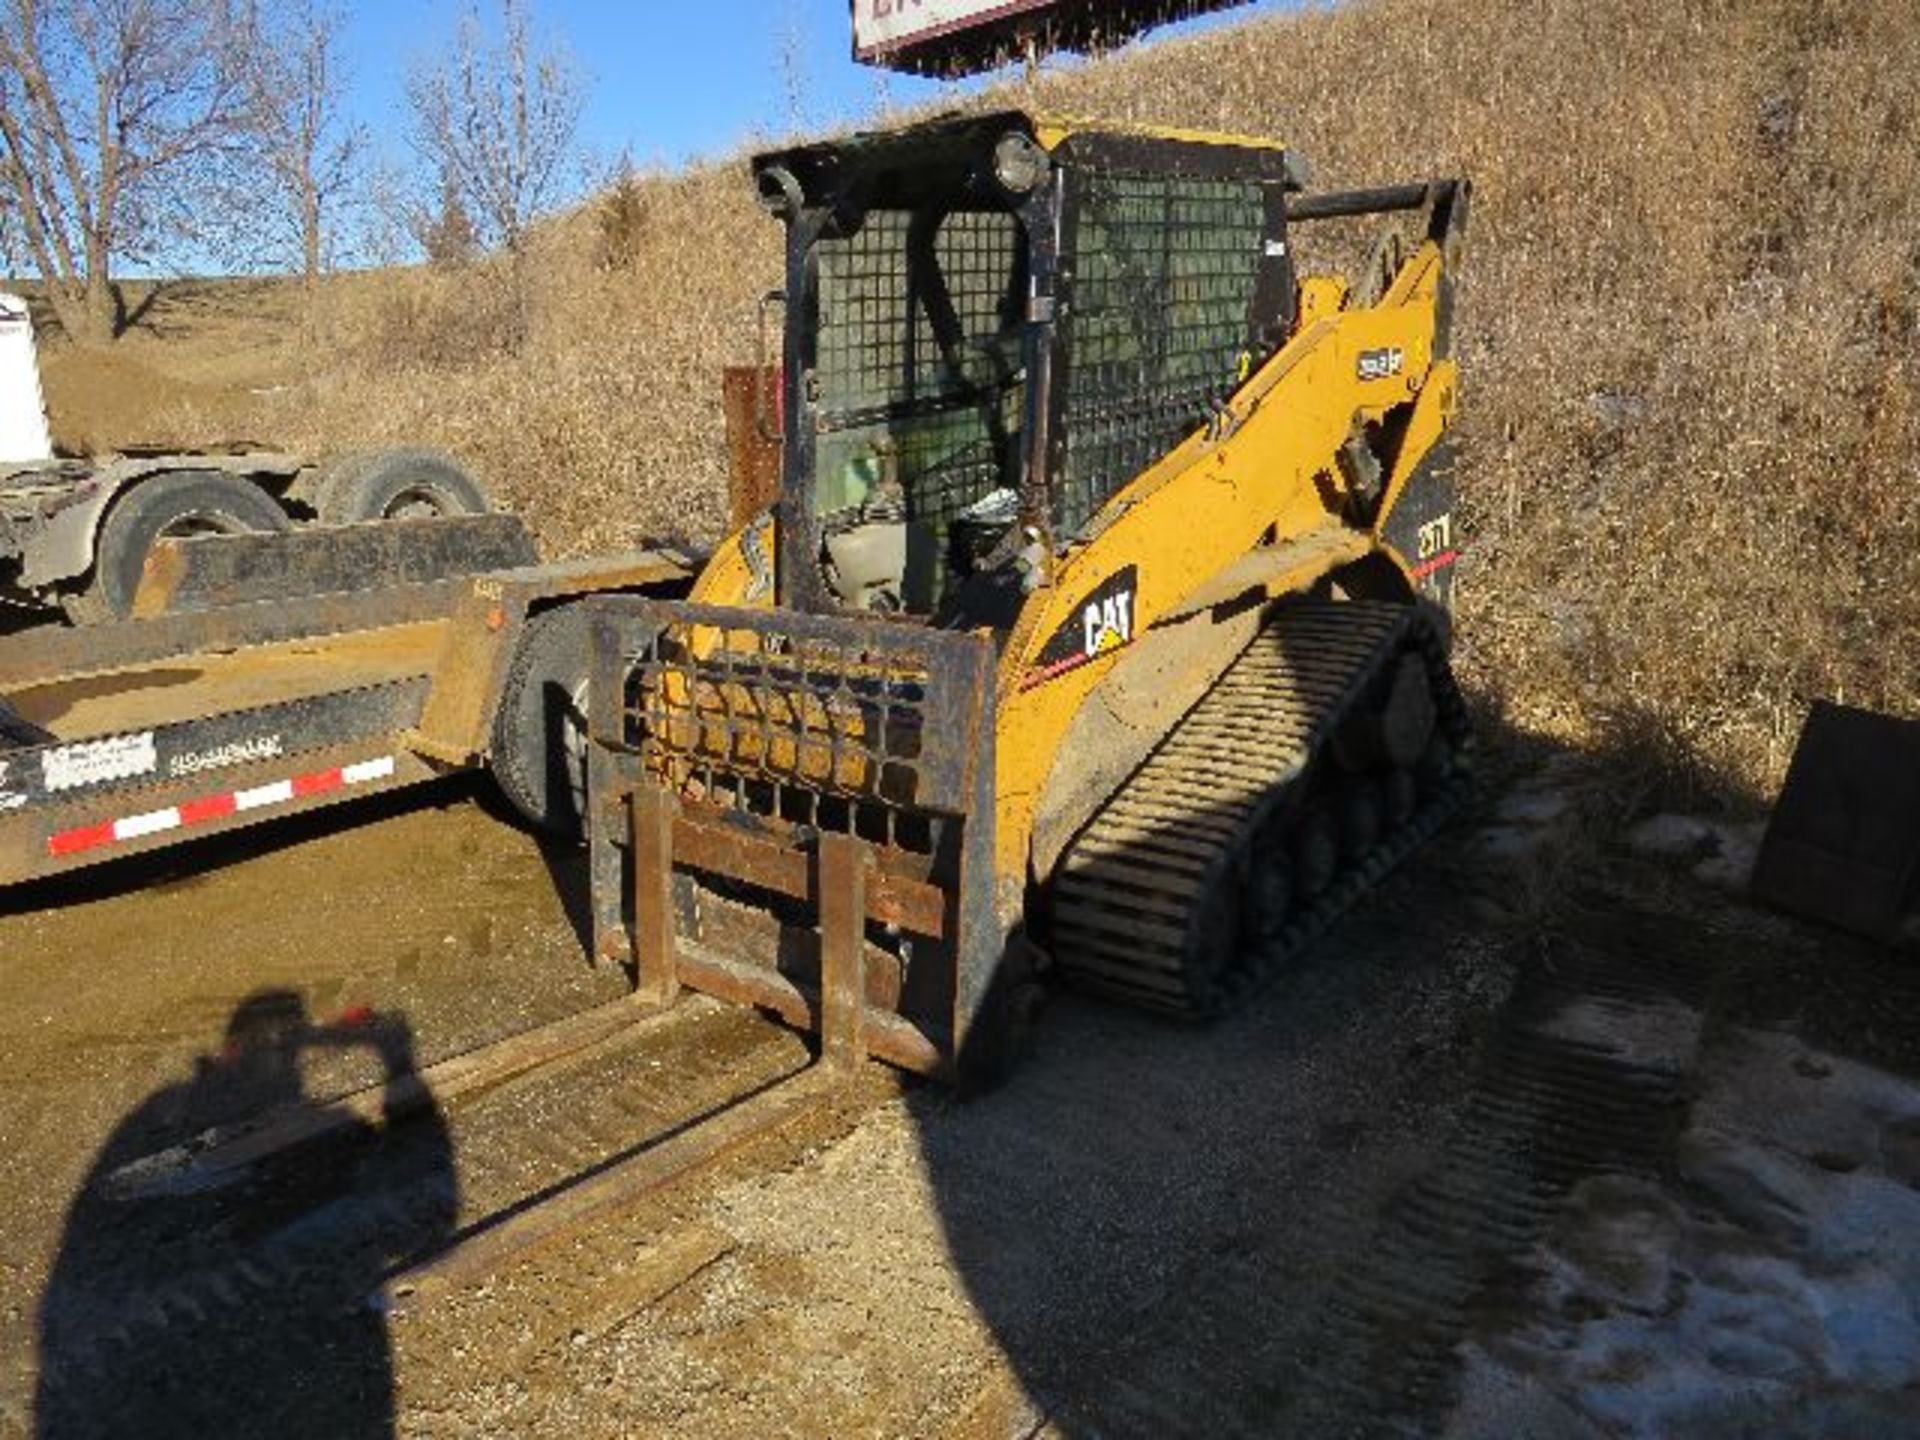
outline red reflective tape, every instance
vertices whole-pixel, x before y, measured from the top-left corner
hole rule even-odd
[[[1445,551],[1414,567],[1410,573],[1415,580],[1422,579],[1441,569],[1454,563],[1460,558],[1460,552],[1456,549]]]
[[[167,830],[212,822],[240,813],[242,796],[252,797],[249,807],[288,803],[292,799],[318,795],[345,788],[349,782],[347,768],[354,769],[354,784],[390,777],[394,764],[389,756],[378,760],[303,775],[243,792],[226,792],[187,800],[174,809],[59,832],[47,841],[49,856],[60,858],[125,840],[141,839]],[[140,822],[159,820],[165,816],[165,825],[146,825]]]
[[[182,803],[178,808],[183,826],[189,826],[225,817],[236,812],[236,801],[233,793],[223,793]]]
[[[113,843],[115,838],[113,822],[109,821],[101,824],[58,833],[48,839],[49,854],[55,859]]]
[[[1041,669],[1028,671],[1020,686],[1023,691],[1029,689],[1087,664],[1097,657],[1083,653],[1076,653]]]
[[[309,796],[341,788],[344,784],[344,777],[340,768],[292,777],[292,783],[295,796]]]

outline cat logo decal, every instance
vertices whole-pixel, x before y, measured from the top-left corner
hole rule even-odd
[[[1130,644],[1134,636],[1137,569],[1130,564],[1106,579],[1082,602],[1073,618],[1057,627],[1038,657],[1038,662],[1024,677],[1021,688],[1026,690]]]

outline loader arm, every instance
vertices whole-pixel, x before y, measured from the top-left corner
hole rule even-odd
[[[1300,329],[1224,406],[1219,417],[1111,498],[1023,615],[1003,652],[999,672],[998,758],[1002,773],[998,868],[1004,879],[1026,874],[1042,801],[1059,798],[1062,787],[1096,797],[1100,787],[1054,778],[1086,763],[1067,737],[1077,717],[1135,644],[1153,647],[1156,629],[1190,617],[1199,598],[1207,611],[1246,610],[1249,599],[1301,592],[1336,570],[1377,555],[1414,594],[1422,562],[1387,541],[1394,511],[1451,423],[1458,370],[1437,352],[1446,342],[1440,314],[1448,291],[1447,253],[1462,217],[1448,194],[1433,233],[1408,256],[1380,301],[1364,308],[1303,309]],[[1335,458],[1355,428],[1397,411],[1406,417],[1380,507],[1365,527],[1350,523],[1355,498]],[[1117,593],[1129,594],[1129,632],[1118,645],[1060,672],[1047,649],[1057,636],[1085,631],[1088,608]],[[1207,626],[1220,643],[1184,634],[1176,648],[1197,653],[1187,672],[1196,692],[1231,656],[1231,627]],[[1122,773],[1141,757],[1105,746],[1098,753],[1102,773]],[[1033,869],[1043,879],[1057,844],[1043,844]],[[1054,835],[1072,828],[1072,813],[1051,816]],[[1156,689],[1167,689],[1164,666],[1155,666]]]

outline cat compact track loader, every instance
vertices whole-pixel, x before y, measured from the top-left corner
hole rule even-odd
[[[950,1078],[993,1073],[1035,979],[1057,978],[1180,1017],[1226,1012],[1345,910],[1448,814],[1464,787],[1469,726],[1446,659],[1456,535],[1451,515],[1452,307],[1469,187],[1459,180],[1310,195],[1291,153],[1265,141],[993,113],[759,156],[758,193],[786,229],[785,340],[776,406],[783,475],[778,500],[721,544],[685,601],[596,600],[588,788],[597,955],[634,969],[642,994],[663,1002],[688,985],[818,1028],[827,1056],[868,1055]],[[1293,240],[1303,225],[1396,211],[1420,217],[1407,243],[1384,238],[1357,279],[1300,273]]]

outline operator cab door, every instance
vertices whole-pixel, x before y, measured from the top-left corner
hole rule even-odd
[[[803,205],[789,214],[788,427],[781,518],[781,603],[818,611],[859,610],[927,617],[952,615],[971,577],[1005,558],[1027,484],[1036,358],[1047,355],[1051,331],[1033,297],[1052,281],[1036,269],[1034,233],[1050,234],[1054,193],[1049,168],[1035,193],[1016,197],[992,177],[993,143],[1005,130],[974,125],[862,148],[859,144],[791,157],[822,162],[806,176]]]

